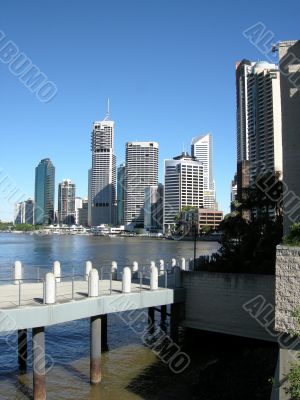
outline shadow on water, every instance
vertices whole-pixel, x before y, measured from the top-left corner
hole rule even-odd
[[[278,353],[277,344],[244,338],[193,330],[185,330],[180,343],[181,349],[191,357],[191,362],[187,369],[179,374],[174,374],[168,365],[158,360],[147,368],[128,385],[127,389],[140,396],[144,399],[154,400],[164,398],[164,399],[219,400],[265,400],[270,398],[272,388],[270,380],[274,375]]]

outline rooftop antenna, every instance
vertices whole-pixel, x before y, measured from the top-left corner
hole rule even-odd
[[[107,99],[107,110],[105,116],[104,121],[109,120],[110,114],[110,101],[108,97]]]

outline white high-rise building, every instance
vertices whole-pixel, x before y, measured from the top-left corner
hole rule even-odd
[[[191,206],[197,208],[203,208],[204,186],[204,168],[202,162],[201,162],[190,156],[185,151],[181,155],[170,160],[165,160],[164,202],[164,215],[163,220],[164,232],[167,233],[171,231],[176,224],[176,218],[184,206]]]
[[[59,184],[58,189],[58,219],[59,223],[68,224],[75,224],[75,197],[76,187],[74,183],[69,179],[65,179]]]
[[[91,225],[96,226],[103,224],[115,224],[116,193],[116,157],[114,153],[114,121],[109,120],[109,110],[104,119],[105,120],[94,122],[93,126],[91,146],[92,152],[92,165],[89,182],[90,184],[90,213]]]
[[[203,164],[203,174],[204,196],[203,200],[204,202],[204,208],[211,209],[216,209],[215,182],[213,176],[213,148],[212,137],[211,133],[206,133],[208,134],[197,136],[192,139],[191,149],[192,157],[194,157]]]
[[[146,187],[156,185],[158,184],[158,143],[154,142],[128,142],[126,145],[126,156],[125,179],[125,198],[124,221],[125,225],[130,229],[144,224],[144,195]]]
[[[252,70],[252,68],[255,63],[245,59],[241,61],[236,63],[236,107],[237,129],[237,162],[245,161],[249,159],[249,151],[248,128],[248,77]]]
[[[260,61],[253,65],[251,72],[248,76],[248,107],[247,109],[248,127],[250,184],[255,182],[256,178],[261,174],[268,172],[278,172],[282,173],[282,138],[281,115],[280,79],[278,67],[274,64],[271,64],[263,61]]]
[[[78,225],[79,225],[79,209],[81,209],[83,204],[83,199],[80,197],[75,197],[75,224]]]

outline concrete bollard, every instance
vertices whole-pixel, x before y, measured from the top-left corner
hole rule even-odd
[[[133,272],[137,272],[138,270],[138,262],[136,261],[133,262],[133,266],[132,270]]]
[[[61,265],[59,261],[54,261],[53,266],[53,273],[55,277],[57,283],[61,282]]]
[[[160,275],[163,275],[165,270],[164,264],[164,260],[162,258],[159,262],[159,267]]]
[[[151,261],[150,266],[150,270],[151,268],[156,266],[155,263],[155,261]]]
[[[124,267],[123,271],[122,282],[122,292],[125,293],[130,293],[131,291],[131,271],[129,267]]]
[[[181,287],[181,272],[180,267],[176,266],[174,268],[174,287],[176,288]]]
[[[95,297],[99,296],[99,274],[97,269],[93,268],[92,268],[89,275],[88,286],[88,296],[91,297]]]
[[[185,258],[181,258],[181,268],[182,270],[186,270],[186,262]]]
[[[88,281],[89,275],[93,267],[92,266],[92,262],[90,261],[86,261],[85,266],[85,280]]]
[[[19,284],[20,281],[21,283],[22,275],[22,263],[19,261],[15,261],[14,268],[14,274],[15,284]]]
[[[53,273],[50,272],[46,274],[45,281],[45,296],[44,303],[47,304],[54,304],[56,301],[56,290],[55,277]]]
[[[175,258],[172,258],[171,263],[172,268],[174,268],[176,266],[177,262]]]
[[[154,265],[152,265],[150,271],[150,290],[157,290],[158,288],[158,268]]]

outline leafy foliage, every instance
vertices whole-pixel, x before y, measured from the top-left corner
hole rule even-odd
[[[300,246],[300,223],[293,223],[295,224],[291,225],[289,234],[284,238],[283,243],[287,245]]]
[[[220,251],[214,255],[211,260],[207,260],[197,267],[202,270],[225,272],[239,272],[250,273],[275,274],[276,250],[276,246],[282,241],[282,221],[279,217],[275,222],[266,217],[259,218],[252,222],[246,222],[238,212],[227,215],[220,225],[220,229],[223,233]]]

